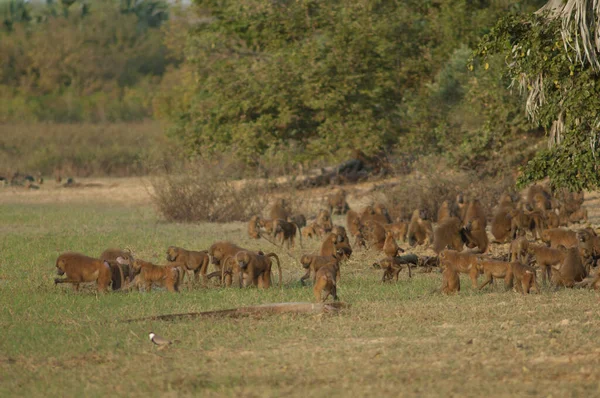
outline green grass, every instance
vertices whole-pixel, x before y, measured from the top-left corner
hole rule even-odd
[[[590,291],[548,291],[526,297],[503,290],[502,281],[482,293],[473,291],[467,279],[462,279],[462,292],[453,298],[430,293],[440,285],[441,274],[415,274],[411,281],[403,272],[399,284],[380,284],[381,272],[370,267],[377,254],[360,252],[343,266],[339,297],[353,306],[338,314],[261,316],[233,319],[203,319],[123,323],[125,319],[161,314],[219,309],[273,302],[312,300],[312,290],[297,283],[303,272],[298,263],[278,249],[284,270],[284,287],[267,290],[206,288],[185,289],[178,295],[163,291],[97,294],[92,285],[75,294],[67,285],[54,286],[54,263],[59,252],[73,250],[96,256],[109,247],[131,247],[138,257],[162,263],[169,244],[203,250],[216,240],[229,239],[251,249],[273,250],[269,243],[247,239],[245,224],[199,225],[161,223],[151,208],[86,205],[15,205],[0,206],[0,396],[199,396],[450,396],[455,395],[478,396],[578,396],[600,392],[600,352],[596,340],[600,324],[597,294]],[[147,340],[150,331],[181,342],[160,351]],[[305,242],[305,251],[318,247],[318,242]]]

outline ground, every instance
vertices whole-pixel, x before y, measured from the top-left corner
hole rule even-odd
[[[288,253],[265,242],[249,240],[244,223],[214,224],[171,224],[163,222],[151,206],[147,179],[90,180],[102,186],[78,189],[56,188],[52,182],[35,191],[10,188],[0,188],[0,396],[179,396],[188,395],[217,396],[523,396],[576,396],[600,393],[600,350],[595,341],[600,324],[597,293],[585,290],[554,290],[543,288],[541,294],[526,296],[504,291],[501,281],[480,293],[473,290],[467,277],[461,280],[461,293],[450,297],[432,292],[440,286],[442,275],[415,273],[410,281],[403,271],[399,283],[381,284],[381,271],[370,266],[380,255],[370,252],[357,252],[342,268],[339,296],[352,306],[337,314],[257,316],[233,319],[122,322],[128,319],[152,315],[222,309],[273,302],[311,301],[312,290],[297,283],[303,272],[297,260],[301,253],[318,248],[317,241],[304,241],[304,247]],[[54,286],[56,256],[67,249],[96,256],[109,247],[129,247],[141,258],[163,263],[169,244],[201,250],[220,239],[229,239],[251,249],[273,250],[281,256],[284,270],[284,286],[268,290],[185,287],[179,295],[163,291],[97,294],[91,286],[75,294],[68,285]],[[150,331],[178,342],[161,351],[147,339]],[[598,195],[589,194],[586,203],[593,224],[599,224]],[[333,221],[344,224],[342,216]]]

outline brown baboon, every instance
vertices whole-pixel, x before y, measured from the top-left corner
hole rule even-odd
[[[583,208],[579,208],[579,209],[569,215],[569,222],[574,223],[580,223],[583,221],[587,222],[588,220],[588,213],[587,209]]]
[[[525,294],[529,294],[532,287],[538,293],[540,292],[539,287],[537,284],[536,275],[535,269],[527,265],[522,264],[518,261],[514,261],[510,263],[511,270],[514,280],[514,284],[516,288],[520,293]]]
[[[438,210],[437,217],[437,222],[438,224],[451,217],[451,213],[449,204],[448,200],[444,200],[440,207]]]
[[[153,285],[164,287],[171,292],[178,292],[179,271],[179,267],[174,265],[164,266],[160,266],[138,259],[134,259],[133,268],[136,275],[133,282],[133,286],[138,286],[143,285],[146,291],[150,291]]]
[[[535,240],[539,239],[541,236],[543,228],[543,216],[538,212],[526,212],[520,209],[516,209],[510,212],[511,218],[511,236],[514,240],[518,236],[525,236],[527,231],[530,231]]]
[[[262,254],[262,252],[257,253],[245,250],[239,252],[235,254],[235,259],[240,269],[239,276],[239,286],[240,288],[244,287],[244,279],[245,277],[247,282],[246,286],[251,285],[265,289],[271,287],[271,267],[272,269],[271,257],[276,260],[279,272],[279,286],[282,286],[282,272],[279,257],[274,253]]]
[[[233,258],[240,251],[247,250],[227,241],[220,241],[215,243],[209,248],[208,253],[210,255],[211,261],[214,266],[216,271],[208,275],[209,279],[216,276],[221,278],[226,274],[226,279],[220,281],[227,286],[231,286],[233,274],[232,276],[229,271],[225,272],[224,265],[228,257],[229,258]],[[232,271],[233,272],[238,272],[237,263]]]
[[[491,232],[495,239],[499,243],[504,243],[508,239],[512,238],[511,233],[512,219],[512,215],[511,215],[514,210],[512,207],[507,206],[503,206],[498,208],[492,220],[491,225]]]
[[[324,233],[323,229],[314,222],[313,222],[302,229],[302,236],[306,238],[318,238],[323,237]]]
[[[325,233],[329,233],[333,227],[333,224],[331,218],[331,214],[326,210],[323,209],[319,211],[316,221],[316,224],[320,226],[324,231]]]
[[[599,290],[600,288],[600,272],[596,272],[596,273],[597,274],[586,277],[583,281],[575,283],[573,287],[582,288],[589,288],[595,290]]]
[[[510,261],[513,262],[517,261],[523,263],[525,262],[529,249],[529,244],[528,240],[524,237],[519,237],[511,242],[510,249],[511,250]]]
[[[371,220],[367,220],[364,225],[362,232],[362,234],[367,242],[369,243],[370,247],[374,247],[378,250],[382,250],[385,243],[386,237],[386,233],[384,227],[378,222]]]
[[[586,271],[584,267],[581,255],[577,247],[572,247],[567,249],[563,261],[559,264],[552,266],[553,270],[552,275],[552,282],[557,286],[572,287],[576,284],[574,283],[583,281],[587,275]]]
[[[513,284],[513,277],[511,263],[503,261],[501,261],[481,258],[477,258],[477,267],[480,273],[484,274],[484,282],[477,288],[480,290],[495,279],[504,279],[505,289],[508,290],[512,288]]]
[[[184,276],[188,271],[192,271],[194,275],[193,282],[198,283],[201,274],[204,283],[208,281],[207,274],[208,266],[210,262],[208,251],[192,251],[173,246],[169,246],[167,252],[167,261],[171,262],[175,262],[183,264],[183,268],[181,270],[181,274],[179,282],[180,287],[184,280]]]
[[[460,279],[458,271],[452,263],[446,263],[441,266],[442,274],[442,285],[439,291],[444,294],[448,295],[460,292]]]
[[[351,235],[354,236],[358,235],[360,232],[361,223],[358,214],[353,210],[349,210],[346,214],[346,226],[350,232]]]
[[[324,266],[319,269],[316,274],[316,279],[313,290],[314,295],[316,302],[324,302],[331,295],[334,301],[338,301],[336,281],[339,270],[338,263]],[[322,297],[322,293],[325,293],[324,297]]]
[[[551,205],[550,198],[549,198],[544,195],[540,193],[536,193],[532,198],[533,202],[530,202],[530,205],[536,210],[538,210],[542,212],[546,212],[546,211],[551,209]]]
[[[258,224],[265,231],[267,235],[272,235],[274,230],[274,224],[275,220],[271,219],[260,219],[259,217]]]
[[[485,228],[481,223],[481,219],[476,218],[475,219],[468,221],[463,229],[464,231],[464,236],[466,239],[466,243],[469,248],[477,247],[481,253],[485,253],[487,251],[489,242]]]
[[[338,269],[337,278],[338,282],[340,277],[339,268],[339,263],[344,255],[344,251],[339,248],[334,256],[322,256],[310,254],[303,255],[300,260],[301,265],[307,270],[305,275],[301,277],[300,281],[303,286],[305,285],[305,280],[309,278],[312,272],[313,278],[313,283],[315,282],[316,272],[322,267],[327,265],[338,264]]]
[[[55,279],[55,284],[64,283],[72,283],[75,291],[79,291],[79,284],[87,282],[96,282],[98,291],[101,292],[106,292],[111,281],[111,269],[108,262],[98,259],[89,257],[79,253],[68,252],[60,255],[57,259],[56,264],[57,273],[60,277],[66,274],[66,279]]]
[[[117,290],[124,287],[126,281],[132,282],[133,276],[133,272],[132,268],[133,264],[133,256],[131,252],[119,249],[106,249],[100,256],[100,260],[108,262],[111,268],[112,290]],[[120,265],[117,261],[118,257],[124,258],[125,263]]]
[[[541,270],[542,274],[542,280],[545,284],[551,277],[551,267],[554,265],[560,264],[564,259],[565,252],[561,250],[555,248],[551,248],[546,246],[533,244],[528,244],[528,252],[534,255],[535,262],[537,266]]]
[[[485,230],[487,224],[487,220],[481,204],[478,199],[474,199],[469,202],[463,221],[463,225],[467,225],[470,221],[477,220],[479,221],[479,225]]]
[[[450,265],[458,272],[468,274],[472,282],[473,287],[477,288],[477,279],[479,272],[477,265],[477,257],[475,254],[468,252],[458,252],[454,250],[450,250],[446,249],[439,253],[439,262],[441,267]]]
[[[346,191],[342,189],[334,193],[327,196],[327,200],[329,208],[329,212],[332,214],[338,214],[342,215],[349,211],[349,207],[346,198]]]
[[[394,239],[398,240],[402,240],[402,242],[406,242],[406,238],[408,227],[408,223],[399,221],[391,224],[382,225],[387,232],[392,232]]]
[[[567,229],[558,228],[554,229],[548,229],[543,231],[541,235],[542,242],[549,243],[551,247],[555,248],[561,245],[567,248],[574,247],[578,246],[578,241],[576,232]]]
[[[307,224],[306,217],[302,214],[296,214],[288,217],[287,220],[288,222],[292,222],[296,224],[296,225],[299,229],[304,228]]]
[[[295,224],[284,220],[285,219],[278,219],[274,221],[274,227],[273,236],[280,241],[282,247],[285,241],[288,249],[295,247],[295,239],[297,228]],[[300,236],[300,243],[302,246],[301,238]]]
[[[254,215],[256,216],[252,216],[248,224],[248,234],[250,238],[255,239],[259,239],[260,237],[260,230],[259,232],[260,224],[260,220],[259,216]]]
[[[337,235],[343,236],[344,240],[348,241],[348,236],[346,230],[343,226],[336,226],[338,225],[334,226],[333,227],[331,231],[331,232]]]
[[[503,193],[500,198],[498,204],[498,209],[503,208],[514,208],[514,202],[510,194],[506,193]]]
[[[462,230],[460,220],[455,217],[448,217],[438,224],[434,230],[433,249],[437,254],[448,247],[449,248],[460,252],[463,248],[464,239],[464,233]]]
[[[366,206],[361,213],[360,217],[360,221],[364,224],[368,221],[375,221],[383,225],[391,223],[391,219],[387,209],[383,204],[379,203],[373,206]]]
[[[400,254],[399,253],[400,249],[401,250],[394,238],[392,232],[386,232],[385,235],[386,236],[382,250],[389,257],[395,257]]]
[[[433,228],[431,222],[423,218],[424,214],[420,210],[415,210],[412,215],[407,234],[408,242],[411,246],[420,245],[424,245],[426,238],[429,244],[432,243],[433,237]]]
[[[273,220],[277,219],[281,219],[286,220],[291,213],[288,206],[286,201],[282,198],[278,198],[272,206],[270,210],[270,218]]]
[[[366,249],[367,245],[366,246],[366,241],[364,237],[361,233],[360,233],[356,235],[354,244],[355,248],[362,248]]]
[[[551,229],[558,228],[560,225],[560,220],[555,210],[549,210],[544,213],[543,212],[545,225],[547,229]]]
[[[531,186],[528,190],[526,200],[533,208],[537,208],[544,211],[550,209],[550,203],[552,196],[543,186],[536,184]]]
[[[409,278],[412,278],[411,268],[411,264],[418,265],[418,257],[415,255],[404,255],[406,256],[387,257],[381,260],[377,263],[380,268],[384,270],[382,281],[383,282],[394,280],[397,282],[399,273],[403,268],[403,266],[406,266],[408,273]]]
[[[335,256],[338,250],[342,250],[344,254],[342,255],[348,259],[352,253],[352,250],[348,241],[342,235],[338,235],[334,233],[328,233],[322,243],[319,254],[322,256],[326,256],[330,257]]]

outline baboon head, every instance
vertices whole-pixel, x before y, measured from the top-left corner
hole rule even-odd
[[[300,259],[300,262],[305,269],[309,268],[311,262],[311,258],[307,255],[302,255]]]
[[[245,269],[248,265],[250,261],[250,257],[248,252],[246,251],[241,251],[236,254],[235,259],[241,269]]]
[[[167,261],[176,261],[176,260],[179,255],[179,248],[173,246],[169,246],[167,252]]]
[[[56,264],[57,272],[58,275],[60,276],[64,275],[65,271],[63,267],[63,266],[62,262],[60,262]]]

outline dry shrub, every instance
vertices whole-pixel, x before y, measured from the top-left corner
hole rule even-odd
[[[269,202],[268,185],[261,181],[229,181],[225,172],[219,168],[211,167],[205,163],[199,162],[184,166],[175,172],[166,173],[151,180],[154,191],[152,199],[159,212],[167,221],[188,222],[219,222],[242,221],[248,220],[253,214],[260,214]]]
[[[490,177],[483,179],[479,178],[474,171],[460,171],[452,170],[440,159],[426,159],[419,160],[415,165],[415,172],[406,177],[403,181],[387,193],[389,211],[393,218],[400,217],[408,219],[416,208],[427,211],[430,219],[436,222],[438,209],[444,200],[448,200],[452,206],[455,202],[457,194],[462,193],[467,200],[476,198],[480,200],[485,212],[490,216],[502,193],[506,192],[514,193],[515,181],[511,174],[501,177]]]

